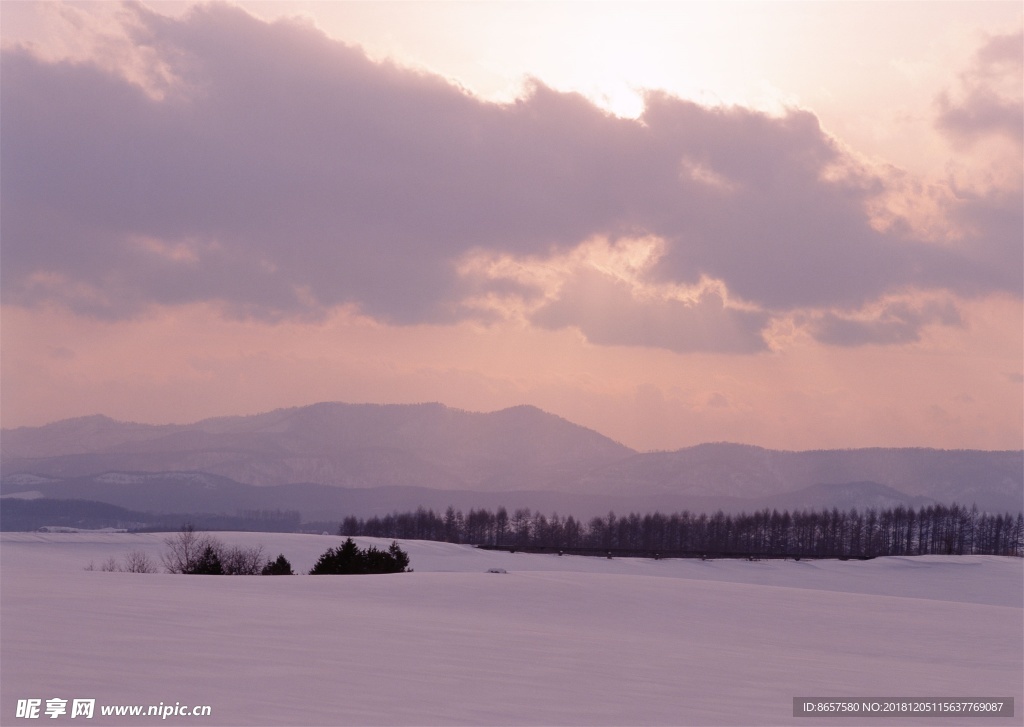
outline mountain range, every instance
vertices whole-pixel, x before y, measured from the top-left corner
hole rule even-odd
[[[637,452],[598,433],[528,405],[487,413],[466,412],[438,404],[392,405],[324,403],[248,416],[214,418],[183,425],[151,425],[120,422],[100,415],[0,431],[0,492],[4,497],[91,500],[150,513],[232,513],[247,510],[297,510],[304,520],[333,520],[347,515],[368,516],[418,508],[522,507],[583,517],[614,512],[802,509],[919,506],[937,502],[975,504],[982,510],[1019,512],[1024,504],[1024,452],[878,448],[792,452],[728,443],[704,444],[671,452]]]

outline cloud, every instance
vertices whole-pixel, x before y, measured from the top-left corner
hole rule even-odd
[[[482,314],[472,297],[499,290],[529,298],[531,289],[466,275],[461,267],[470,255],[538,260],[569,255],[597,235],[615,241],[647,234],[663,242],[663,251],[629,285],[587,268],[562,277],[557,297],[526,306],[529,321],[547,327],[577,326],[592,342],[740,352],[763,350],[761,331],[769,317],[799,310],[857,311],[897,290],[939,288],[970,296],[1005,290],[1020,295],[1018,200],[1004,194],[998,204],[972,203],[959,214],[976,234],[958,247],[874,228],[869,209],[887,182],[857,165],[806,110],[774,116],[742,108],[709,108],[661,93],[649,93],[639,119],[613,117],[582,97],[533,82],[514,104],[487,103],[439,77],[378,61],[299,22],[264,23],[227,4],[199,5],[180,18],[166,18],[139,5],[127,6],[126,32],[138,51],[124,73],[110,59],[49,61],[17,48],[3,50],[1,233],[3,238],[2,301],[22,307],[56,303],[89,316],[118,319],[135,316],[150,306],[216,302],[233,315],[275,319],[323,316],[342,305],[391,324],[447,323]],[[637,293],[700,285],[706,279],[720,284],[695,300]]]
[[[826,312],[811,323],[810,330],[814,338],[823,343],[839,346],[884,345],[911,343],[920,340],[922,328],[931,325],[962,326],[963,322],[958,310],[951,302],[934,300],[919,302],[896,300],[855,317]]]
[[[683,353],[703,351],[738,353],[751,353],[767,349],[760,332],[769,318],[765,313],[728,308],[717,291],[706,289],[695,300],[655,297],[646,299],[639,297],[627,281],[594,270],[580,269],[560,290],[557,298],[541,307],[531,317],[532,322],[542,327],[555,329],[570,326],[576,326],[590,342],[601,345],[623,345],[656,347]]]
[[[667,285],[653,281],[650,274],[665,250],[664,240],[650,236],[612,241],[601,237],[586,241],[564,255],[492,258],[479,253],[468,258],[460,269],[465,275],[477,278],[479,287],[485,294],[470,302],[480,310],[496,312],[496,317],[517,318],[545,329],[577,328],[592,344],[654,347],[680,352],[754,353],[768,348],[762,334],[770,315],[752,306],[728,302],[724,283],[703,278],[694,286]]]
[[[949,209],[948,219],[952,227],[966,231],[970,245],[961,246],[954,268],[947,272],[947,280],[956,279],[958,292],[976,296],[992,289],[1001,289],[1021,296],[1021,232],[1024,227],[1024,179],[1020,162],[1024,138],[1024,31],[989,37],[976,52],[969,66],[960,74],[958,87],[938,97],[937,127],[962,156],[960,163],[951,166],[949,187],[956,201]]]
[[[1024,138],[1024,31],[1011,34],[992,36],[976,53],[970,68],[961,75],[959,92],[955,97],[948,92],[941,95],[937,101],[940,111],[937,121],[938,128],[960,145],[969,145],[986,136],[995,134],[1020,144]]]

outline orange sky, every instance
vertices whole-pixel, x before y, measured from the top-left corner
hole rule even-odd
[[[760,3],[720,9],[720,4],[442,3],[189,5],[3,4],[2,149],[0,415],[5,428],[95,413],[141,422],[180,422],[329,400],[390,403],[432,401],[482,412],[528,402],[640,449],[671,449],[707,441],[735,441],[786,449],[887,446],[1001,449],[1021,447],[1024,340],[1021,187],[1021,15],[1018,3]]]

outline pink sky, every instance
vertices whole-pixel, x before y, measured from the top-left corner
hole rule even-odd
[[[330,400],[389,403],[435,401],[475,411],[531,403],[640,449],[668,449],[723,439],[785,449],[875,446],[1018,449],[1022,442],[1024,224],[1022,214],[1022,21],[1019,3],[762,3],[721,8],[714,4],[451,3],[156,4],[152,5],[3,3],[1,224],[2,426],[13,427],[96,413],[142,422],[181,422]]]

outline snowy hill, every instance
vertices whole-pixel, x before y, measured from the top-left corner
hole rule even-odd
[[[210,705],[210,717],[131,720],[131,724],[278,725],[804,725],[818,722],[792,716],[793,697],[1011,697],[1019,710],[1024,698],[1024,573],[1019,559],[978,556],[877,559],[873,561],[661,561],[495,553],[444,543],[403,542],[416,572],[383,576],[218,577],[83,571],[135,549],[157,557],[164,546],[158,534],[23,534],[0,535],[3,677],[0,686],[0,722],[14,724],[18,699],[95,698],[95,725],[126,724],[125,717],[100,717],[101,705]],[[298,569],[307,569],[338,537],[220,532],[227,544],[263,545],[268,558],[283,552]],[[843,725],[922,725],[929,720],[844,718]],[[1019,717],[979,719],[978,725],[1020,724]],[[386,543],[359,538],[360,545]]]

